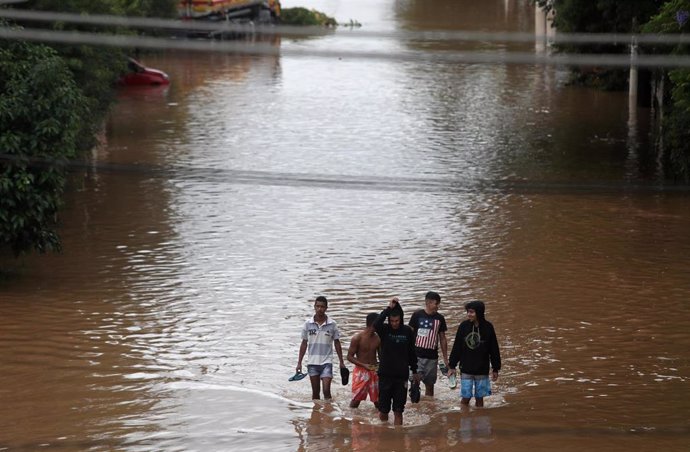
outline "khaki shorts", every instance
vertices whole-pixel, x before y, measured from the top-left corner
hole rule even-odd
[[[417,364],[418,371],[422,376],[421,381],[426,385],[431,386],[435,384],[437,380],[438,359],[434,359],[418,358],[418,366]]]

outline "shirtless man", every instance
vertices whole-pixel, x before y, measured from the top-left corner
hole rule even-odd
[[[377,353],[380,345],[380,339],[376,333],[373,325],[378,317],[379,313],[372,313],[366,316],[366,328],[360,332],[355,334],[351,340],[347,356],[347,360],[355,365],[353,373],[352,388],[353,397],[349,407],[357,408],[362,400],[366,400],[367,395],[378,409],[378,377],[377,373],[378,367]]]

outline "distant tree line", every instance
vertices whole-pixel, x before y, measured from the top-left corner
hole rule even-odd
[[[309,9],[302,7],[295,7],[291,8],[285,8],[281,9],[280,22],[285,25],[308,26],[319,26],[334,27],[338,25],[337,21],[332,17],[328,16],[322,12],[313,9]]]

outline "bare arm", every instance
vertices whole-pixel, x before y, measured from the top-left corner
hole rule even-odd
[[[348,348],[347,360],[353,364],[358,366],[362,366],[362,364],[355,356],[357,355],[359,346],[360,337],[357,333],[351,340],[349,350]]]
[[[448,356],[448,345],[446,336],[445,332],[440,332],[439,339],[440,337],[440,346],[444,363],[447,367],[449,367]]]
[[[301,371],[302,366],[302,362],[307,349],[307,340],[302,340],[299,351],[297,367],[296,366],[296,371]]]
[[[334,341],[335,349],[339,359],[340,365],[341,368],[346,366],[345,365],[343,357],[343,356],[341,343],[339,339],[335,339]]]

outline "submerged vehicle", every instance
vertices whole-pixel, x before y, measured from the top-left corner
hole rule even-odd
[[[119,78],[118,84],[125,86],[151,86],[166,85],[170,83],[169,77],[165,72],[155,69],[147,67],[133,58],[129,58],[126,73]]]

